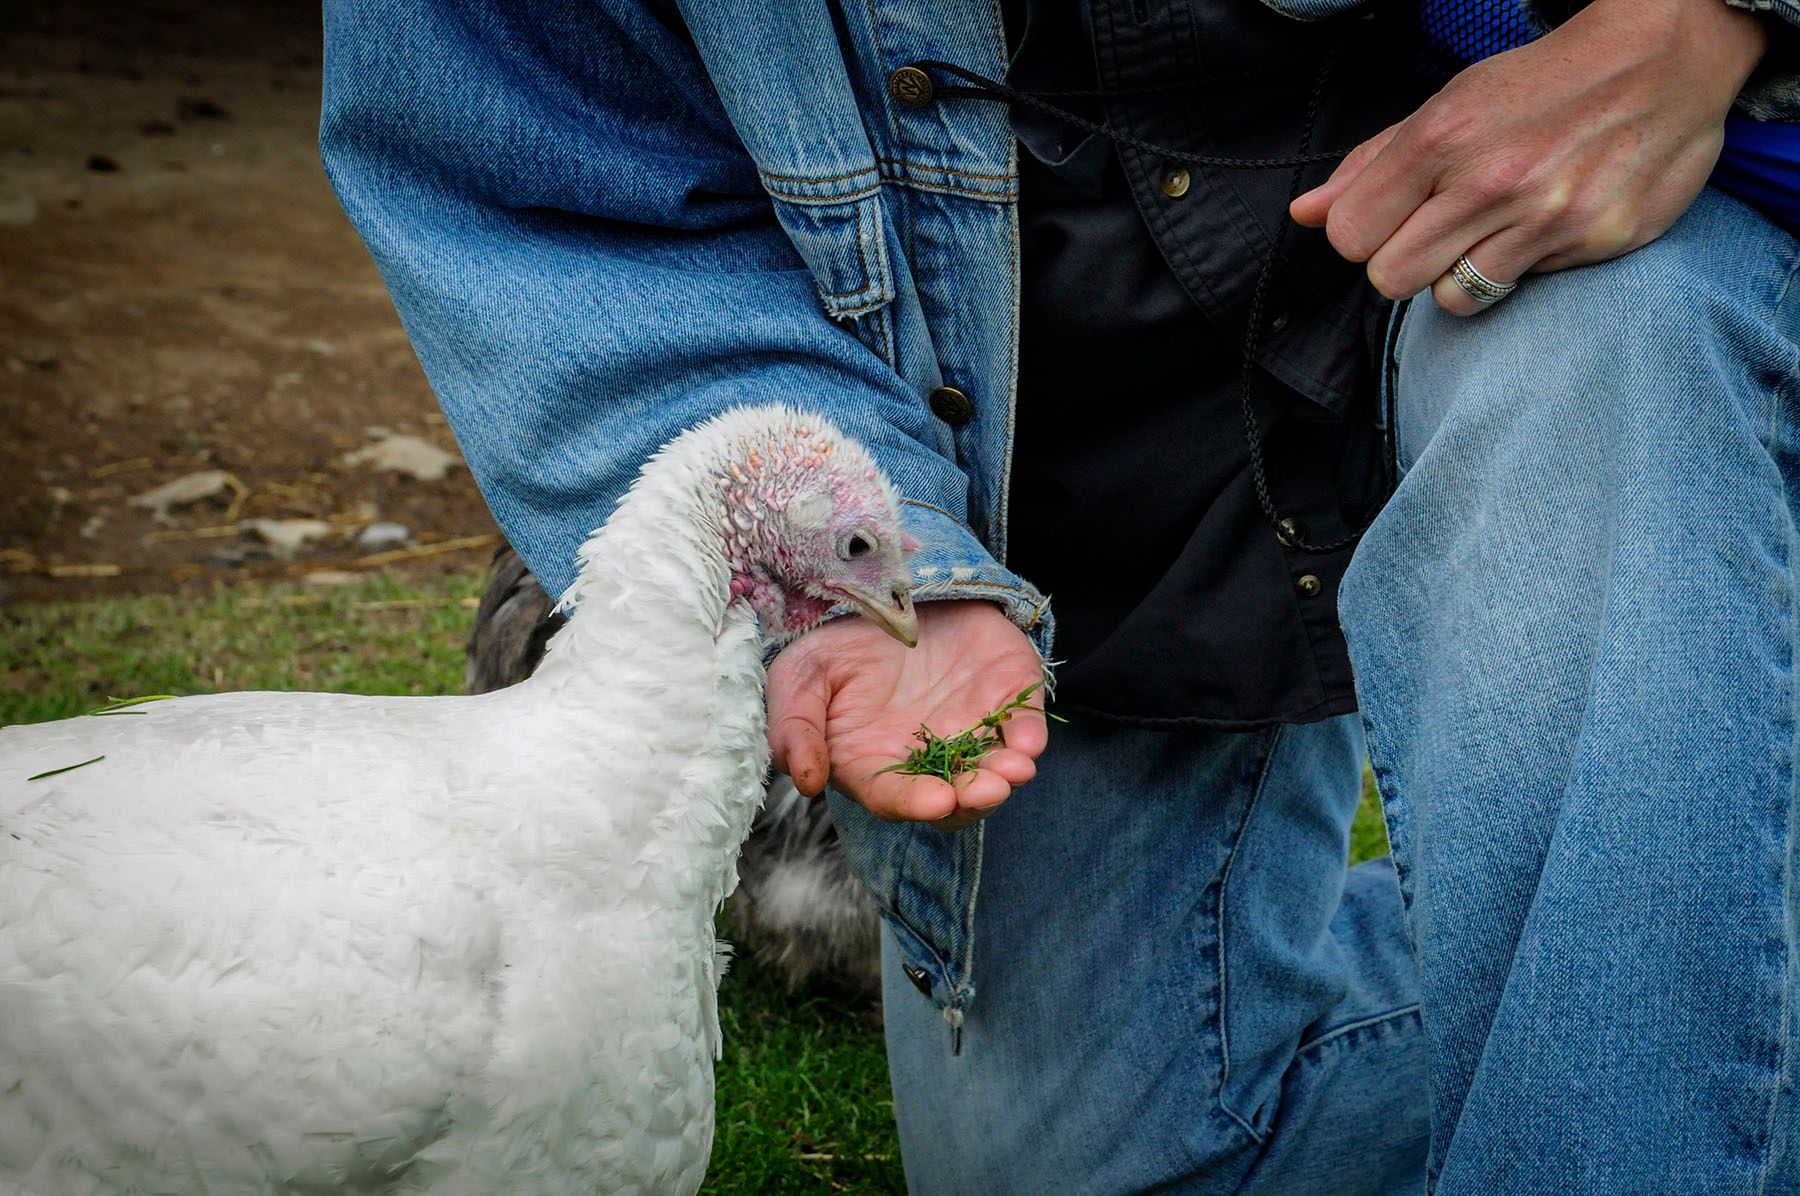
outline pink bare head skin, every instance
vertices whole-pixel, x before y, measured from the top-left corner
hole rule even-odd
[[[902,531],[898,497],[866,451],[821,420],[796,412],[791,426],[753,430],[732,439],[716,474],[724,549],[730,572],[731,600],[748,602],[768,634],[782,640],[818,625],[832,609],[846,603],[910,646],[917,641],[918,628],[910,597],[911,575],[906,559],[919,545]]]

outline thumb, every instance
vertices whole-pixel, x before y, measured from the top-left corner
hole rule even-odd
[[[823,672],[810,658],[789,664],[779,657],[769,672],[767,692],[769,744],[774,768],[790,776],[799,792],[810,797],[821,793],[829,776],[829,760],[824,734],[829,701],[829,684]]]

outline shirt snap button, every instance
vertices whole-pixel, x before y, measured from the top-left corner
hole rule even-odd
[[[930,976],[923,968],[908,964],[902,964],[902,970],[917,990],[927,997],[931,996],[932,986]]]
[[[1299,592],[1304,598],[1313,598],[1319,596],[1324,588],[1320,578],[1314,575],[1308,574],[1299,578],[1296,584]]]
[[[965,393],[953,387],[943,386],[932,391],[928,398],[929,407],[938,418],[953,426],[959,426],[968,422],[974,415],[973,403]]]
[[[887,79],[888,93],[897,101],[908,108],[922,108],[933,100],[934,86],[930,76],[918,67],[906,66],[893,71]]]
[[[1188,192],[1191,184],[1191,175],[1186,169],[1176,168],[1165,173],[1161,181],[1160,187],[1164,194],[1171,198],[1180,198]]]

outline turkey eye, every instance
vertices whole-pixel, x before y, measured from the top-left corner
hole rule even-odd
[[[847,559],[855,559],[865,556],[873,550],[873,543],[861,533],[855,533],[847,540],[844,551]]]

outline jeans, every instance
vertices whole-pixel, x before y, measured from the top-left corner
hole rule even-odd
[[[907,981],[889,938],[884,965],[886,1023],[897,1118],[913,1196],[1109,1193],[1403,1194],[1422,1190],[1426,1130],[1423,1043],[1416,1007],[1416,985],[1393,868],[1384,860],[1346,870],[1348,835],[1360,791],[1362,736],[1352,717],[1319,723],[1246,734],[1120,730],[1085,721],[1055,727],[1037,778],[988,821],[975,931],[979,987],[964,1016],[959,1053],[941,1013]]]
[[[1611,263],[1524,279],[1516,295],[1469,321],[1449,318],[1421,299],[1403,318],[1393,379],[1400,489],[1360,546],[1340,599],[1420,972],[1423,1022],[1431,1054],[1431,1180],[1444,1196],[1498,1193],[1783,1193],[1800,1191],[1796,976],[1800,936],[1795,870],[1796,487],[1800,485],[1797,242],[1749,209],[1709,189],[1665,238]]]

